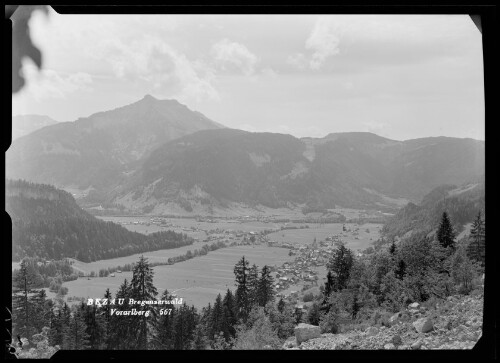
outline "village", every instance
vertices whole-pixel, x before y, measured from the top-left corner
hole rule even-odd
[[[346,239],[351,240],[359,240],[361,224],[355,223],[349,224],[343,223],[341,232],[324,237],[320,241],[314,237],[311,241],[302,240],[293,242],[289,241],[279,241],[269,238],[269,235],[288,230],[310,230],[312,236],[315,227],[305,224],[291,223],[287,221],[280,222],[278,228],[275,223],[274,228],[261,229],[257,231],[238,229],[227,229],[227,223],[233,223],[237,226],[243,226],[242,222],[257,221],[255,217],[243,216],[230,220],[226,220],[224,226],[217,225],[212,228],[201,228],[197,226],[183,226],[175,224],[164,217],[153,217],[146,220],[137,220],[124,222],[123,224],[144,225],[148,226],[155,225],[159,227],[176,229],[191,235],[196,243],[206,243],[223,242],[227,247],[259,245],[265,245],[272,247],[285,248],[289,250],[288,254],[293,260],[284,263],[280,266],[269,266],[275,278],[275,283],[274,287],[279,297],[286,299],[294,299],[299,298],[299,291],[312,287],[317,287],[321,285],[326,275],[326,266],[338,244],[346,243]],[[209,217],[197,217],[195,222],[200,222],[217,224],[220,220]],[[359,257],[363,254],[358,249],[355,254]],[[369,229],[365,228],[364,232],[369,233]]]

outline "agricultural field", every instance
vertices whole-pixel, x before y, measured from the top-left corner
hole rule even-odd
[[[101,220],[114,222],[123,226],[129,230],[145,234],[161,231],[172,230],[178,233],[184,233],[191,237],[201,240],[206,237],[205,231],[219,229],[232,231],[253,232],[258,232],[267,229],[279,228],[279,224],[256,221],[222,220],[218,220],[215,222],[206,222],[198,221],[193,218],[163,218],[166,222],[166,226],[161,226],[151,223],[150,217],[146,216],[135,217],[125,216],[96,216]]]
[[[271,233],[267,235],[270,241],[285,242],[293,244],[308,244],[313,243],[315,237],[318,242],[324,240],[328,237],[333,235],[340,234],[347,247],[355,251],[365,249],[369,247],[373,241],[378,240],[382,224],[367,223],[362,225],[348,223],[344,224],[349,231],[343,232],[343,223],[332,223],[330,224],[308,224],[309,228],[305,229],[289,229]]]
[[[213,302],[219,293],[224,294],[226,290],[235,288],[235,280],[233,270],[236,263],[243,256],[249,260],[250,264],[255,264],[261,268],[266,264],[279,266],[286,261],[290,261],[293,257],[288,256],[288,249],[263,246],[242,246],[230,247],[210,252],[205,256],[197,257],[177,264],[154,267],[154,284],[161,295],[166,288],[170,293],[175,293],[190,305],[201,307]],[[80,278],[74,281],[66,282],[62,285],[68,287],[68,296],[98,298],[103,296],[107,287],[114,295],[125,278],[129,281],[132,277],[132,272],[115,273],[115,277],[90,278]],[[115,266],[124,263],[122,258],[103,261],[99,261],[100,267]],[[155,255],[172,250],[164,250],[143,255],[150,258],[150,261],[154,261]],[[88,264],[79,263],[78,267],[85,268],[94,263]],[[137,258],[129,256],[130,262],[136,262]],[[93,265],[91,269],[95,269],[97,265]],[[175,251],[180,254],[177,248]]]

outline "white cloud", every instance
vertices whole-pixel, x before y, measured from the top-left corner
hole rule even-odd
[[[39,70],[31,61],[23,61],[23,73],[27,83],[26,92],[32,95],[36,101],[40,101],[44,99],[55,98],[65,98],[68,94],[76,92],[80,90],[89,91],[91,90],[90,84],[92,83],[92,78],[88,73],[80,72],[64,76],[54,70],[46,69]]]
[[[116,77],[129,80],[140,79],[150,83],[158,96],[175,97],[182,101],[190,99],[199,101],[205,98],[219,100],[219,94],[213,85],[214,70],[200,60],[193,61],[157,37],[145,37],[126,44],[118,39],[109,39],[102,42],[93,56],[108,63]]]
[[[286,63],[295,67],[302,70],[306,68],[307,66],[307,60],[304,54],[300,53],[296,53],[287,57]]]
[[[254,72],[256,63],[258,62],[258,58],[244,45],[236,42],[232,42],[227,39],[223,39],[213,45],[211,51],[217,66],[224,70],[233,67],[241,71],[246,75],[252,75]]]
[[[321,67],[328,57],[339,53],[339,31],[332,20],[327,17],[320,17],[317,21],[309,37],[306,42],[306,49],[310,49],[314,51],[311,57],[310,63],[310,68],[314,70],[321,68]]]

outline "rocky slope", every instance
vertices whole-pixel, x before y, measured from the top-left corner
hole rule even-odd
[[[407,350],[460,349],[472,349],[482,335],[483,307],[483,295],[473,296],[452,296],[436,305],[435,309],[429,310],[421,306],[410,304],[408,308],[392,317],[392,323],[390,327],[370,327],[363,331],[352,331],[347,333],[333,334],[323,334],[318,338],[308,340],[297,346],[295,337],[288,339],[283,346],[284,349],[321,350]]]

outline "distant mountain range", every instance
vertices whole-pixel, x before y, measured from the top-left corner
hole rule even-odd
[[[321,139],[298,139],[289,135],[266,133],[253,133],[231,129],[201,131],[162,145],[146,158],[140,167],[116,193],[115,201],[131,206],[155,205],[175,200],[189,210],[198,205],[220,203],[227,201],[281,208],[290,204],[305,204],[311,207],[333,208],[337,205],[356,208],[396,209],[410,200],[417,201],[434,188],[442,184],[461,184],[475,179],[484,173],[484,142],[467,139],[458,139],[442,137],[411,140],[402,142],[391,140],[369,133],[353,133],[331,134]]]
[[[96,113],[86,118],[81,118],[73,122],[64,122],[42,128],[12,143],[7,153],[6,164],[8,177],[52,184],[62,187],[71,185],[80,188],[92,187],[98,189],[107,189],[119,183],[122,178],[135,168],[137,162],[163,143],[200,130],[207,129],[221,128],[222,126],[210,120],[200,113],[192,111],[174,100],[159,101],[148,94],[138,102],[109,111]]]
[[[485,141],[444,137],[425,138],[403,141],[390,140],[371,133],[334,133],[322,138],[296,138],[289,135],[269,133],[254,133],[226,128],[172,100],[161,101],[148,96],[136,103],[110,111],[95,114],[87,118],[46,127],[14,142],[7,154],[7,176],[68,187],[92,190],[84,202],[121,206],[134,211],[165,211],[174,203],[189,212],[208,206],[225,206],[231,203],[277,207],[304,205],[314,208],[332,208],[336,206],[385,210],[396,210],[409,200],[417,202],[434,188],[444,184],[460,185],[475,180],[485,174]]]
[[[12,140],[19,138],[44,127],[56,124],[58,122],[47,116],[43,115],[18,115],[12,117]]]

